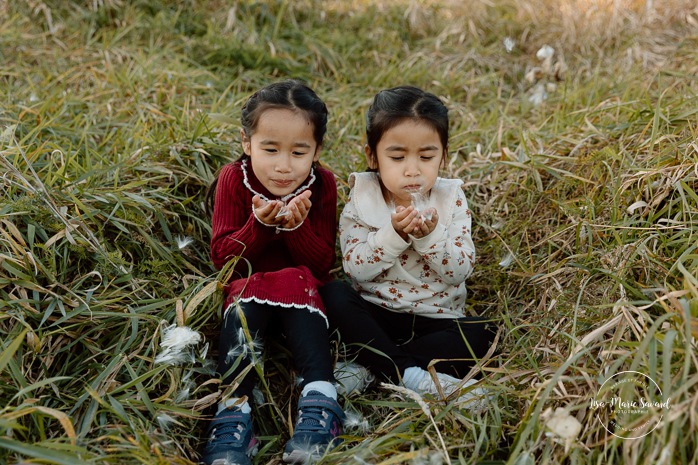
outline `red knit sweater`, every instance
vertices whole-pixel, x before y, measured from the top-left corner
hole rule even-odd
[[[257,179],[248,162],[238,161],[225,166],[220,173],[217,184],[212,225],[211,256],[214,265],[220,269],[232,258],[239,256],[245,259],[237,263],[233,279],[226,288],[225,308],[237,298],[243,301],[251,300],[284,306],[303,307],[313,310],[323,310],[321,301],[316,291],[316,286],[329,280],[329,272],[335,261],[337,191],[334,176],[329,170],[314,168],[316,179],[310,186],[312,205],[308,216],[299,227],[291,231],[280,231],[257,220],[252,212],[252,198],[257,192],[269,199],[277,199]],[[301,184],[307,185],[311,176]]]

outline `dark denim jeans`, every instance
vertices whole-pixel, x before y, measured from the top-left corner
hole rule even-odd
[[[331,329],[337,331],[339,339],[349,350],[348,356],[354,358],[378,377],[397,384],[405,369],[415,365],[426,370],[433,360],[442,360],[435,364],[436,371],[460,378],[464,377],[476,361],[486,354],[497,333],[486,320],[478,317],[448,318],[434,318],[390,311],[365,300],[345,281],[333,281],[319,289],[325,306]]]

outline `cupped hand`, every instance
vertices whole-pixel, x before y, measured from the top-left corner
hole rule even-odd
[[[415,229],[419,227],[421,220],[419,213],[413,206],[403,207],[405,206],[397,206],[395,213],[391,213],[391,222],[394,229],[406,242],[408,239],[408,235],[412,233]]]
[[[421,212],[419,216],[422,220],[419,226],[409,234],[416,238],[421,238],[426,236],[435,230],[438,221],[438,213],[435,208],[431,207]]]
[[[252,200],[255,215],[258,220],[267,225],[275,225],[279,223],[277,215],[284,206],[283,202],[277,200],[267,201],[263,200],[259,195],[255,195]]]
[[[281,218],[281,225],[283,228],[290,229],[294,228],[300,225],[307,217],[312,204],[310,200],[311,192],[310,190],[306,190],[287,202],[286,207],[288,214],[282,217]]]

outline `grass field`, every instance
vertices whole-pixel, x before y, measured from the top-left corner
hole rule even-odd
[[[203,207],[204,192],[221,166],[238,155],[239,106],[254,89],[285,76],[304,78],[326,101],[332,115],[321,161],[337,174],[342,204],[349,172],[364,169],[362,136],[365,111],[372,95],[382,88],[410,82],[442,96],[451,111],[451,156],[443,175],[462,177],[473,212],[478,265],[469,282],[471,311],[496,319],[501,327],[497,353],[475,374],[492,394],[488,410],[473,414],[438,399],[421,406],[410,397],[383,387],[342,401],[353,414],[344,445],[321,460],[328,464],[587,464],[626,463],[688,464],[698,462],[698,193],[698,9],[692,0],[575,0],[357,1],[89,0],[0,0],[0,459],[0,463],[189,464],[194,461],[207,407],[216,403],[219,389],[213,375],[224,273],[215,272],[207,255],[211,228]],[[647,436],[628,440],[606,432],[591,403],[605,380],[622,371],[640,372],[656,381],[671,407],[649,411],[648,418],[663,418]],[[256,419],[263,446],[255,464],[278,464],[295,408],[286,353],[276,349],[265,363],[264,403]],[[156,363],[164,330],[171,325],[188,326],[204,336],[181,366]]]

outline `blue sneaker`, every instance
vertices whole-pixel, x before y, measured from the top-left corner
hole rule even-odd
[[[310,391],[307,395],[299,399],[299,413],[292,438],[286,445],[283,455],[283,461],[287,463],[307,463],[317,460],[332,445],[336,445],[342,440],[337,437],[342,434],[342,424],[346,416],[337,401],[316,391]]]
[[[211,422],[208,429],[208,440],[205,446],[200,463],[206,465],[252,465],[250,457],[257,453],[257,441],[253,433],[251,414],[242,412],[239,407],[230,407],[217,414]]]

